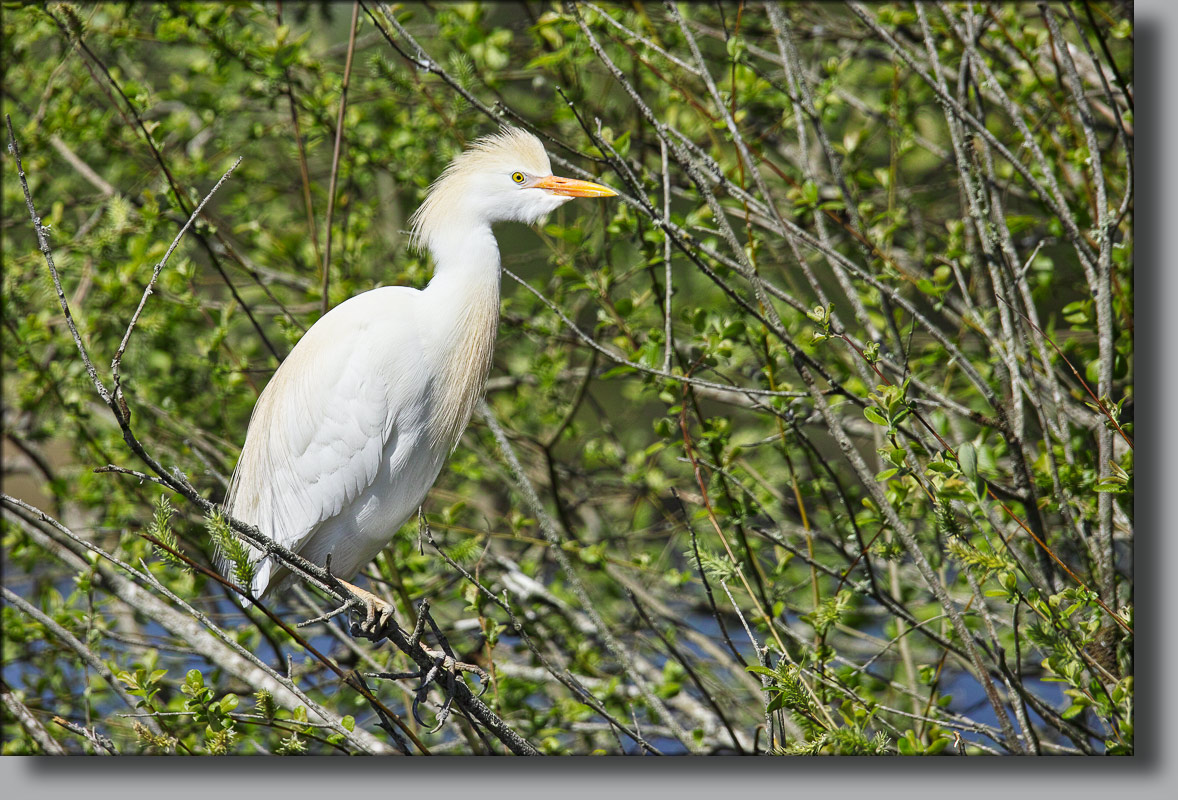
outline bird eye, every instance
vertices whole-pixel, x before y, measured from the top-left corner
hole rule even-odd
[[[512,174],[511,178],[515,183],[520,184],[524,182],[525,177],[522,173],[517,171]]]

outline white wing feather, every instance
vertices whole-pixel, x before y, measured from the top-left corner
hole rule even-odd
[[[255,526],[291,551],[301,552],[323,522],[340,517],[369,489],[393,455],[388,446],[406,434],[415,440],[423,422],[414,411],[429,389],[423,344],[414,332],[421,329],[414,318],[420,292],[404,287],[388,287],[361,294],[338,306],[313,326],[279,367],[256,404],[226,502],[228,513]],[[286,572],[265,559],[257,564],[253,590],[259,597],[276,587]],[[351,578],[351,565],[338,562],[333,553],[333,572]]]

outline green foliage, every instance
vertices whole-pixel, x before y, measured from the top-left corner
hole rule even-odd
[[[161,495],[156,498],[154,508],[152,522],[147,531],[149,535],[160,542],[163,546],[153,544],[153,549],[162,560],[174,568],[183,570],[190,569],[186,563],[174,553],[179,550],[179,544],[170,524],[174,511],[166,497]]]
[[[847,590],[841,590],[836,595],[826,598],[812,614],[809,620],[817,635],[821,637],[825,636],[831,627],[841,621],[846,614],[853,599],[852,593]]]
[[[351,14],[333,4],[56,4],[6,7],[4,102],[71,314],[99,379],[113,386],[112,362],[155,267],[195,206],[239,155],[243,160],[163,268],[127,341],[119,383],[135,437],[153,459],[213,502],[223,500],[253,407],[276,367],[327,306],[379,285],[423,286],[432,274],[429,255],[406,249],[407,219],[455,152],[507,121],[541,133],[558,174],[585,173],[628,197],[567,204],[534,229],[499,228],[503,264],[536,292],[504,276],[500,333],[486,398],[543,502],[537,509],[516,484],[486,421],[476,416],[422,509],[439,547],[495,598],[451,568],[409,522],[367,572],[368,586],[397,604],[397,621],[411,629],[423,598],[458,656],[492,672],[485,702],[535,748],[549,753],[640,752],[639,732],[662,750],[799,754],[1133,753],[1133,362],[1132,23],[1118,4],[1091,3],[1091,15],[1015,4],[873,5],[785,4],[764,9],[728,4],[624,5],[396,4],[395,19],[361,13],[335,174],[332,169]],[[377,710],[341,673],[419,669],[393,646],[330,637],[297,593],[267,598],[283,629],[169,551],[249,587],[258,556],[219,515],[162,495],[133,475],[93,471],[110,464],[149,473],[96,393],[59,306],[10,155],[4,156],[3,328],[6,491],[42,513],[4,502],[5,585],[82,644],[82,654],[41,620],[5,603],[2,648],[14,695],[43,721],[55,713],[111,737],[120,753],[355,753],[389,739]],[[455,716],[420,741],[453,752],[484,752],[487,746]],[[419,679],[368,679],[374,696],[408,721]],[[41,752],[28,730],[6,715],[4,753]],[[1006,681],[1035,700],[1029,737]],[[117,687],[95,677],[88,655],[108,665]],[[595,615],[632,658],[625,660],[595,625]],[[992,709],[981,682],[990,680],[1005,702]],[[70,753],[93,747],[54,729]],[[172,605],[157,580],[201,615]],[[895,34],[914,67],[873,26]],[[436,685],[418,710],[444,702]],[[335,177],[329,255],[326,212]]]
[[[890,740],[880,731],[870,738],[861,731],[845,728],[841,728],[833,731],[826,732],[812,740],[793,742],[777,751],[780,755],[886,755],[891,753]],[[898,746],[902,752],[907,739],[903,739]],[[949,739],[942,739],[938,742],[946,743]]]
[[[224,515],[218,510],[206,515],[204,522],[205,529],[224,563],[231,565],[233,580],[241,587],[248,589],[252,585],[255,569],[255,564],[249,546],[232,531]]]
[[[728,557],[716,554],[704,547],[700,547],[698,553],[703,570],[708,579],[720,583],[731,583],[737,578],[737,567]],[[695,560],[695,551],[688,550],[683,554],[686,559]]]

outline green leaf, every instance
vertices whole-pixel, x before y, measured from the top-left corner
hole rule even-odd
[[[973,480],[977,479],[977,460],[976,451],[972,443],[967,442],[960,445],[957,449],[957,459],[962,472],[968,479]]]
[[[943,751],[950,742],[952,740],[947,737],[941,737],[931,742],[924,750],[924,755],[936,755]]]

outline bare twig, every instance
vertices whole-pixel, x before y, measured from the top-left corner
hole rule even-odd
[[[138,305],[130,320],[114,356],[111,365],[116,395],[121,392],[121,362],[132,333],[149,296],[153,293],[153,288],[157,279],[186,232],[193,224],[207,203],[242,161],[242,157],[238,157],[191,213],[186,223],[177,234],[161,259],[155,266]]]
[[[82,726],[58,716],[53,716],[53,722],[66,729],[87,739],[95,748],[96,752],[102,755],[118,755],[113,742],[107,737],[93,729]]]
[[[297,105],[289,67],[284,67],[284,78],[294,137],[298,150],[303,199],[307,220],[307,226],[311,239],[316,263],[323,263],[317,229],[314,218],[310,177],[304,141],[301,131]],[[277,6],[276,18],[279,26],[282,26],[282,5],[280,1]],[[349,55],[355,43],[355,39],[349,36],[348,49]]]
[[[331,170],[325,231],[325,244],[322,267],[322,286],[321,313],[326,314],[329,307],[328,295],[332,238],[332,227],[341,148],[344,128],[344,121],[357,27],[360,2],[353,2],[348,47],[339,103]]]

